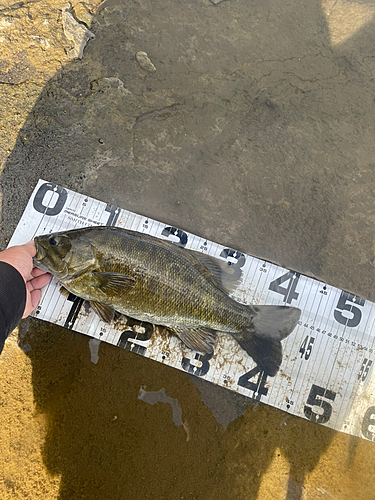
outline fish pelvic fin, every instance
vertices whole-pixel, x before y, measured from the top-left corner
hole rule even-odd
[[[101,303],[94,301],[90,301],[90,305],[94,311],[100,318],[103,322],[109,323],[118,317],[118,313],[111,307]]]
[[[203,353],[212,353],[214,349],[214,344],[216,337],[216,331],[211,329],[202,327],[194,328],[175,327],[173,328],[167,328],[172,332],[179,337],[184,344],[189,348],[197,351]]]
[[[251,325],[240,333],[233,335],[235,339],[246,352],[251,356],[258,366],[270,376],[275,376],[279,370],[282,360],[282,348],[281,341],[289,335],[294,329],[298,322],[301,313],[300,309],[292,307],[268,305],[252,307],[258,313],[253,319]]]

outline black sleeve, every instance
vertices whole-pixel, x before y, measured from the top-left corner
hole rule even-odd
[[[14,267],[7,263],[0,261],[0,354],[3,349],[5,340],[21,320],[23,315],[26,303],[26,288],[24,280],[19,272]]]

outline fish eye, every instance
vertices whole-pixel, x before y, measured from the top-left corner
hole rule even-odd
[[[50,245],[52,245],[53,246],[58,244],[58,238],[51,237],[49,240]]]

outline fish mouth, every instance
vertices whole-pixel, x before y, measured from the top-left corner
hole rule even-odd
[[[36,248],[36,254],[34,258],[36,261],[40,261],[45,257],[46,253],[44,248],[35,240],[34,239]]]
[[[49,271],[48,267],[41,262],[44,258],[46,254],[44,247],[39,244],[36,240],[34,240],[36,248],[36,254],[33,258],[33,266],[40,269],[48,272]]]

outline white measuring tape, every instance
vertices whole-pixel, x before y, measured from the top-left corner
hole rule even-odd
[[[347,433],[375,441],[375,380],[373,376],[375,329],[375,304],[359,297],[302,275],[222,246],[152,219],[130,212],[44,181],[40,179],[10,242],[10,246],[26,242],[38,235],[88,226],[102,225],[123,227],[173,241],[183,247],[199,251],[229,261],[234,274],[242,272],[241,284],[232,295],[237,301],[248,304],[288,304],[301,308],[302,314],[298,326],[283,342],[283,363],[276,377],[267,377],[230,336],[218,334],[214,353],[204,355],[188,349],[176,337],[164,334],[150,325],[131,320],[109,325],[99,320],[98,316],[79,299],[71,294],[67,298],[59,292],[60,286],[55,279],[44,289],[41,301],[34,315],[39,318],[51,322],[126,349],[197,376],[290,413]]]

